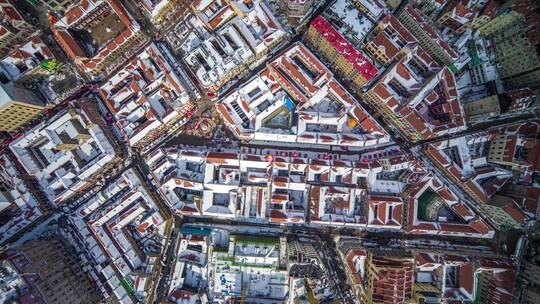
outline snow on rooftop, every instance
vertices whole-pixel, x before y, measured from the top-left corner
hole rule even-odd
[[[314,28],[329,42],[333,45],[336,50],[346,58],[346,60],[350,62],[356,70],[360,72],[364,78],[368,81],[374,78],[378,72],[376,67],[360,52],[335,29],[323,16],[319,15],[311,23]]]
[[[134,297],[144,298],[146,292],[144,287],[146,280],[146,274],[151,274],[155,266],[155,254],[160,254],[164,243],[165,221],[159,210],[158,206],[145,189],[134,170],[130,169],[123,172],[118,179],[99,193],[95,194],[70,216],[70,222],[75,228],[77,232],[73,234],[74,240],[78,243],[78,247],[85,252],[99,265],[106,255],[113,263],[104,268],[97,266],[91,270],[101,273],[105,279],[102,283],[109,285],[120,298],[121,303],[131,303],[130,290],[136,290]]]
[[[235,134],[242,139],[250,138],[271,141],[293,142],[310,141],[315,144],[327,144],[369,146],[387,142],[389,138],[380,126],[334,78],[329,70],[306,48],[301,44],[297,44],[285,51],[282,55],[268,64],[266,69],[241,86],[217,104],[217,108]]]
[[[278,153],[264,152],[260,155],[246,153],[242,154],[230,152],[207,152],[201,153],[196,150],[186,150],[168,149],[163,151],[152,167],[154,180],[170,205],[178,214],[223,218],[236,217],[236,219],[278,222],[304,222],[306,216],[310,216],[310,221],[324,224],[331,223],[343,223],[360,227],[367,224],[365,220],[353,207],[356,198],[366,191],[365,189],[347,188],[338,185],[357,185],[358,178],[365,178],[369,181],[367,187],[376,191],[392,195],[393,187],[400,188],[405,181],[398,182],[392,173],[410,169],[411,175],[406,182],[414,182],[416,177],[422,176],[424,170],[409,156],[392,151],[364,160],[358,156],[345,160],[324,160],[316,155],[295,155],[291,153],[282,156]],[[397,229],[401,224],[401,212],[397,206],[388,207],[394,203],[387,203],[387,208],[392,215],[392,221],[383,221],[376,227],[391,226]],[[308,187],[310,180],[338,184],[326,187]],[[161,163],[177,163],[164,169],[172,174],[162,173]],[[378,181],[376,175],[382,172],[389,174]],[[235,207],[230,205],[230,201],[240,203]],[[272,202],[269,206],[265,203],[268,199]],[[384,186],[396,182],[395,186]],[[224,174],[228,174],[228,179],[224,179]],[[204,175],[203,181],[198,175]],[[380,218],[387,218],[381,213]]]
[[[268,52],[270,47],[285,37],[286,33],[263,1],[255,1],[251,6],[247,6],[240,2],[232,2],[223,6],[218,12],[228,12],[227,16],[220,15],[220,21],[219,26],[212,25],[212,20],[208,20],[210,31],[205,24],[207,17],[205,10],[213,10],[220,6],[216,1],[211,4],[195,3],[204,10],[198,13],[199,18],[190,18],[185,25],[195,29],[198,35],[189,34],[181,43],[181,47],[186,54],[185,60],[202,85],[213,90],[218,88],[229,79],[227,75],[240,73],[239,67],[255,59],[255,56],[263,55]],[[230,6],[237,6],[239,10],[243,11],[246,16],[238,16]],[[202,8],[209,4],[210,8]]]
[[[163,126],[182,119],[184,114],[188,112],[192,107],[187,93],[181,84],[179,77],[166,60],[163,54],[155,44],[151,44],[135,57],[121,70],[115,74],[101,86],[100,93],[105,100],[106,104],[114,115],[117,125],[131,145],[136,145],[150,133]]]
[[[36,177],[51,202],[59,203],[71,196],[79,189],[85,186],[88,178],[114,159],[116,155],[112,145],[106,138],[104,131],[98,124],[91,124],[80,115],[86,115],[82,109],[78,112],[71,108],[70,110],[59,114],[48,121],[43,122],[10,144],[10,148],[28,173]]]
[[[336,20],[334,22],[339,22],[340,26],[336,26],[338,32],[349,40],[352,41],[362,41],[369,31],[373,28],[374,24],[367,16],[363,14],[352,4],[350,0],[337,0],[328,8],[328,14],[335,15]],[[371,1],[363,1],[363,4]]]
[[[0,156],[0,182],[10,188],[4,192],[0,192],[0,212],[11,212],[9,220],[4,222],[0,229],[0,244],[2,244],[41,217],[42,213],[38,202],[35,196],[31,193],[26,184],[19,176],[20,174],[16,169],[14,163],[5,156]]]

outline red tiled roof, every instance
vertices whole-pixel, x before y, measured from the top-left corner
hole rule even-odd
[[[342,55],[352,64],[357,71],[361,73],[364,78],[368,81],[374,78],[378,72],[376,67],[363,55],[358,51],[343,37],[335,30],[333,26],[320,15],[312,21],[311,25]]]
[[[481,13],[481,15],[486,15],[484,16],[492,17],[497,11],[500,8],[500,4],[495,0],[490,0],[485,6]]]

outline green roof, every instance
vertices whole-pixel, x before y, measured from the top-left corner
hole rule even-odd
[[[278,246],[280,241],[279,237],[269,236],[265,236],[243,235],[234,235],[234,238],[237,243],[257,244],[258,245],[273,245]]]
[[[131,286],[125,278],[123,278],[120,280],[122,285],[128,292],[129,293],[133,293],[133,290]]]

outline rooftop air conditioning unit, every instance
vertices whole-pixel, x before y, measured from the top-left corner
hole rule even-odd
[[[439,222],[448,222],[448,221],[447,217],[441,216],[439,216],[438,219]]]

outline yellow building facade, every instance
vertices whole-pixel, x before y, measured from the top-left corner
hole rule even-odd
[[[10,101],[0,106],[0,131],[7,131],[11,132],[16,130],[34,118],[41,113],[44,108],[43,106],[35,105],[27,103],[14,101]]]
[[[492,95],[472,102],[464,103],[463,107],[467,121],[470,122],[475,122],[500,114],[499,100],[497,95]]]
[[[336,73],[339,77],[348,79],[355,89],[361,89],[368,81],[353,65],[346,57],[342,54],[324,37],[320,33],[312,24],[308,30],[305,37],[308,43],[317,53],[320,56],[332,67],[332,71]]]
[[[505,28],[508,27],[522,18],[522,15],[518,13],[511,10],[507,10],[500,14],[478,27],[480,34],[484,36],[489,36],[495,33],[499,32]]]

